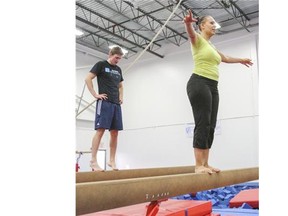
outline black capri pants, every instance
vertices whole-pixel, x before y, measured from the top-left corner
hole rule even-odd
[[[206,149],[210,149],[212,145],[214,137],[214,133],[216,125],[218,109],[219,104],[218,81],[203,77],[193,73],[189,80],[187,84],[187,93],[192,109],[195,123],[193,143],[193,148]]]

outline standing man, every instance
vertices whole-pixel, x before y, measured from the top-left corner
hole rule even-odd
[[[104,171],[99,165],[97,161],[97,151],[98,151],[101,139],[106,129],[110,130],[110,161],[106,164],[114,170],[118,170],[115,160],[116,153],[117,147],[118,131],[123,129],[122,116],[121,105],[123,101],[123,78],[121,68],[117,65],[120,60],[124,54],[122,50],[119,46],[114,46],[109,52],[108,60],[102,61],[97,62],[93,67],[86,77],[85,81],[90,92],[97,100],[96,104],[95,125],[94,127],[96,131],[92,141],[92,157],[90,162],[90,166],[92,169],[92,171]],[[92,80],[97,76],[98,90],[98,94],[94,89]]]

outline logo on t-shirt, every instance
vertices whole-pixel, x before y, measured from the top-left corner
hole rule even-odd
[[[104,72],[111,73],[116,75],[120,75],[120,74],[118,70],[111,69],[106,67],[104,70],[106,71]]]

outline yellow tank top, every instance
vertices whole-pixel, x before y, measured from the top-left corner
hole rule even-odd
[[[207,78],[218,81],[219,75],[218,70],[218,66],[221,62],[221,57],[214,46],[206,40],[199,34],[197,32],[197,39],[195,44],[193,45],[192,43],[192,51],[194,62],[194,66],[193,73],[194,73]]]

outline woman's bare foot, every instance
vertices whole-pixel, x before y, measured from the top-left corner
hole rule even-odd
[[[114,171],[118,171],[119,170],[116,165],[114,161],[114,164],[113,162],[109,162],[106,164],[114,170]]]
[[[90,161],[90,166],[92,170],[92,171],[103,172],[104,170],[100,167],[96,161]]]
[[[222,170],[219,169],[214,167],[212,167],[208,165],[207,168],[211,169],[213,172],[218,173]]]
[[[213,173],[212,169],[208,168],[204,166],[195,166],[195,173],[205,173],[212,174]]]

